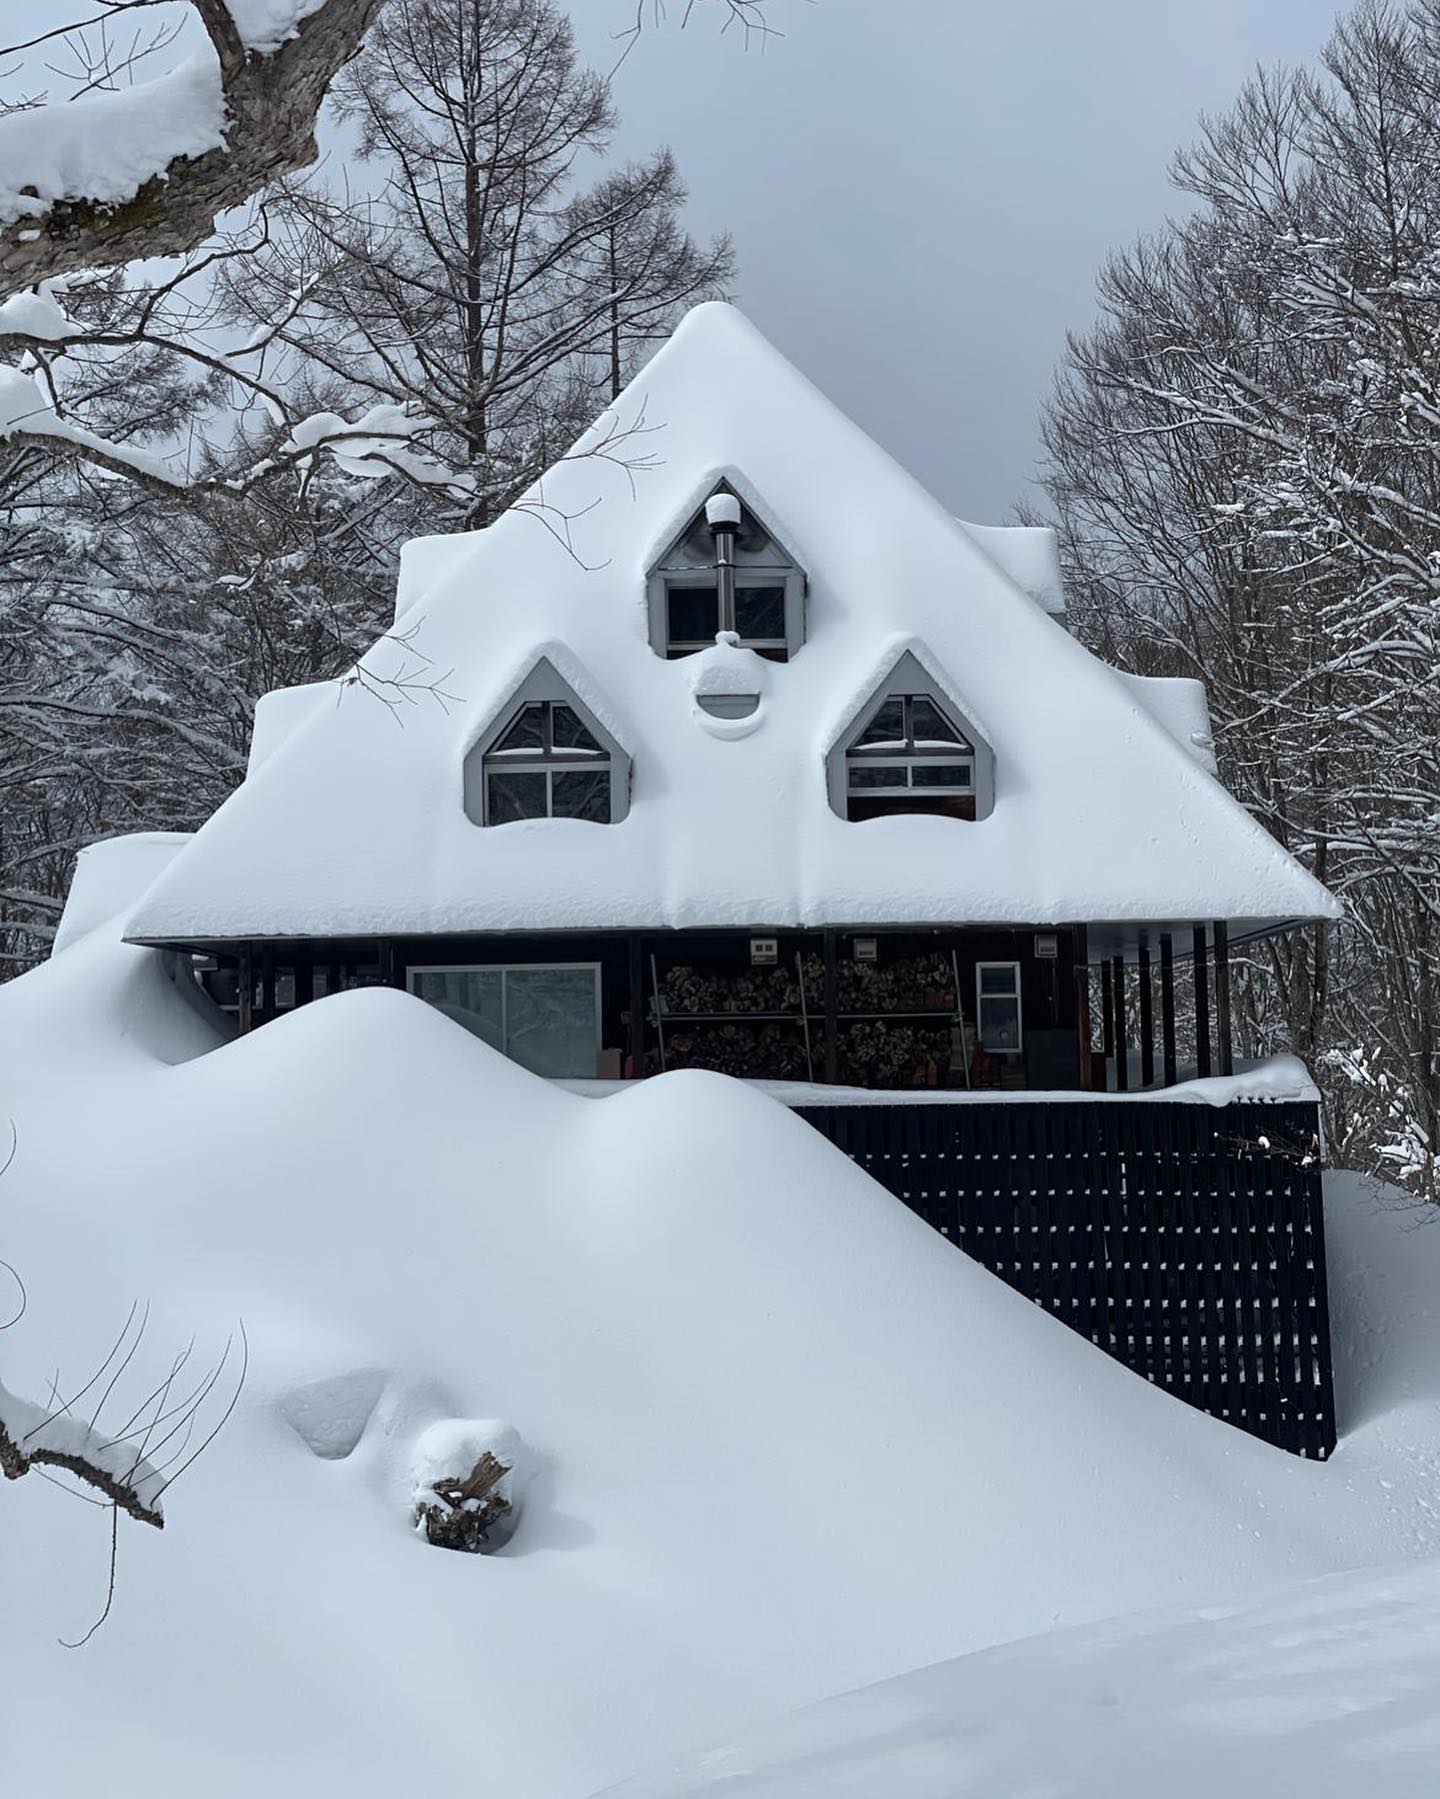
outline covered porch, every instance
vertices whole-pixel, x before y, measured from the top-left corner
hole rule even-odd
[[[710,1069],[744,1079],[894,1091],[1128,1092],[1173,1087],[1182,1079],[1233,1074],[1230,923],[1220,920],[1179,925],[1095,925],[629,931],[255,941],[189,946],[197,979],[243,1033],[336,990],[377,985],[412,991],[538,1074],[563,1080],[630,1080],[682,1068]]]

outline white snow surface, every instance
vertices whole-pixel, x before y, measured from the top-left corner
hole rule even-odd
[[[0,1187],[0,1254],[25,1274],[30,1310],[1,1340],[6,1384],[29,1395],[91,1372],[135,1296],[151,1302],[142,1384],[194,1335],[202,1357],[244,1319],[252,1355],[241,1405],[220,1438],[168,1494],[166,1531],[124,1530],[115,1613],[80,1656],[58,1647],[99,1613],[108,1557],[108,1520],[31,1477],[0,1491],[0,1691],[27,1728],[11,1735],[6,1775],[17,1791],[314,1795],[377,1799],[485,1782],[513,1799],[573,1799],[813,1701],[1024,1635],[1147,1607],[1222,1604],[1359,1564],[1427,1557],[1440,1546],[1439,1234],[1410,1231],[1362,1195],[1342,1190],[1330,1245],[1347,1439],[1328,1466],[1289,1458],[1165,1397],[1019,1298],[943,1241],[776,1101],[716,1075],[683,1072],[595,1101],[545,1085],[412,997],[386,990],[334,995],[226,1046],[166,980],[159,954],[120,944],[114,922],[0,991],[0,1087],[20,1148]],[[467,1422],[502,1419],[528,1444],[530,1481],[514,1541],[483,1559],[429,1549],[412,1530],[416,1465]]]
[[[296,34],[297,27],[305,18],[319,10],[325,0],[226,0],[226,4],[242,40],[252,52],[271,53]]]
[[[160,77],[133,86],[15,112],[0,118],[0,225],[46,212],[55,201],[84,199],[118,204],[132,198],[144,183],[165,170],[179,156],[198,157],[224,143],[225,113],[219,63],[209,47]]]
[[[1063,617],[1067,609],[1056,533],[1052,527],[982,525],[957,518],[960,528],[1009,576],[1010,580],[1052,616]]]
[[[98,842],[80,851],[52,947],[52,954],[65,950],[100,925],[129,910],[190,838],[188,833],[156,832],[134,833]]]
[[[1140,1618],[1051,1635],[942,1664],[812,1707],[680,1769],[625,1783],[605,1799],[994,1799],[1153,1799],[1297,1799],[1420,1799],[1436,1791],[1440,1728],[1440,1563],[1423,1568],[1345,1575],[1288,1589],[1260,1605]]]
[[[821,395],[731,307],[707,304],[691,313],[594,433],[544,479],[538,499],[476,534],[413,545],[402,565],[401,632],[378,643],[365,660],[374,678],[410,695],[397,711],[353,687],[336,709],[317,707],[205,825],[133,918],[133,934],[148,939],[540,929],[1163,921],[1222,916],[1241,925],[1337,915],[1339,906],[1173,739],[1121,677],[1091,656],[1025,595],[962,526]],[[645,571],[722,477],[746,494],[809,575],[807,641],[785,667],[753,662],[768,694],[758,718],[736,733],[703,727],[688,663],[660,659],[647,643]],[[829,809],[824,762],[843,726],[906,647],[935,670],[995,750],[995,811],[980,823],[910,815],[848,824]],[[541,655],[548,655],[633,758],[632,806],[620,825],[543,819],[481,829],[463,811],[464,755]],[[629,451],[656,459],[651,469],[617,468],[615,430],[640,425]]]

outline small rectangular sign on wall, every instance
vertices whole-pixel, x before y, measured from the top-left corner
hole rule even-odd
[[[752,966],[772,966],[778,963],[778,940],[773,937],[751,937],[750,942],[750,958]]]

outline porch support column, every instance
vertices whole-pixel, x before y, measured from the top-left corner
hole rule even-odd
[[[275,949],[273,943],[266,943],[261,946],[259,958],[259,988],[256,1023],[270,1022],[276,1015],[276,994]]]
[[[1234,1073],[1232,1037],[1228,921],[1216,920],[1213,926],[1215,973],[1216,1014],[1219,1072],[1223,1077]]]
[[[1073,977],[1081,1089],[1088,1090],[1093,1086],[1088,948],[1088,933],[1085,925],[1075,926],[1072,939]]]
[[[1148,939],[1142,937],[1138,951],[1137,975],[1139,987],[1139,997],[1141,1069],[1141,1085],[1147,1089],[1153,1086],[1155,1070],[1154,1042],[1153,992],[1151,954]]]
[[[1208,1078],[1211,1073],[1209,982],[1206,926],[1196,923],[1191,934],[1193,940],[1196,1036],[1196,1070],[1198,1078]]]
[[[1122,1092],[1128,1090],[1129,1078],[1126,1005],[1126,966],[1123,952],[1114,958],[1114,1003],[1116,1027],[1115,1062],[1115,1090]]]
[[[244,1035],[252,1030],[254,1023],[254,963],[252,948],[248,944],[239,952],[237,978],[237,1019],[239,1032]]]
[[[837,932],[833,929],[825,929],[823,941],[824,1073],[825,1083],[833,1085],[838,1082],[838,949]]]
[[[1162,1083],[1165,1088],[1173,1087],[1177,1080],[1173,943],[1171,934],[1165,931],[1160,937],[1161,977],[1162,1067]]]
[[[1101,974],[1102,1020],[1102,1059],[1104,1066],[1104,1078],[1100,1089],[1108,1091],[1110,1087],[1110,1064],[1115,1045],[1114,1012],[1112,977],[1112,963],[1107,959],[1102,959],[1100,966]]]
[[[628,961],[629,1009],[628,1044],[629,1078],[639,1079],[644,1075],[645,1037],[644,941],[638,933],[630,933],[627,940]]]

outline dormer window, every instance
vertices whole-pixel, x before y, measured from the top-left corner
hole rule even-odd
[[[477,823],[492,826],[532,819],[575,819],[604,825],[620,821],[628,807],[629,758],[583,706],[548,661],[542,660],[507,704],[496,725],[473,746],[464,764],[466,813]]]
[[[964,720],[911,652],[901,657],[882,691],[876,693],[830,758],[829,780],[832,808],[852,822],[898,813],[930,813],[970,820],[987,815],[994,786],[989,748]]]
[[[657,654],[675,660],[710,648],[721,632],[734,632],[741,646],[774,661],[785,661],[798,650],[803,637],[805,578],[798,565],[746,501],[722,482],[652,569],[648,579],[651,643]]]

